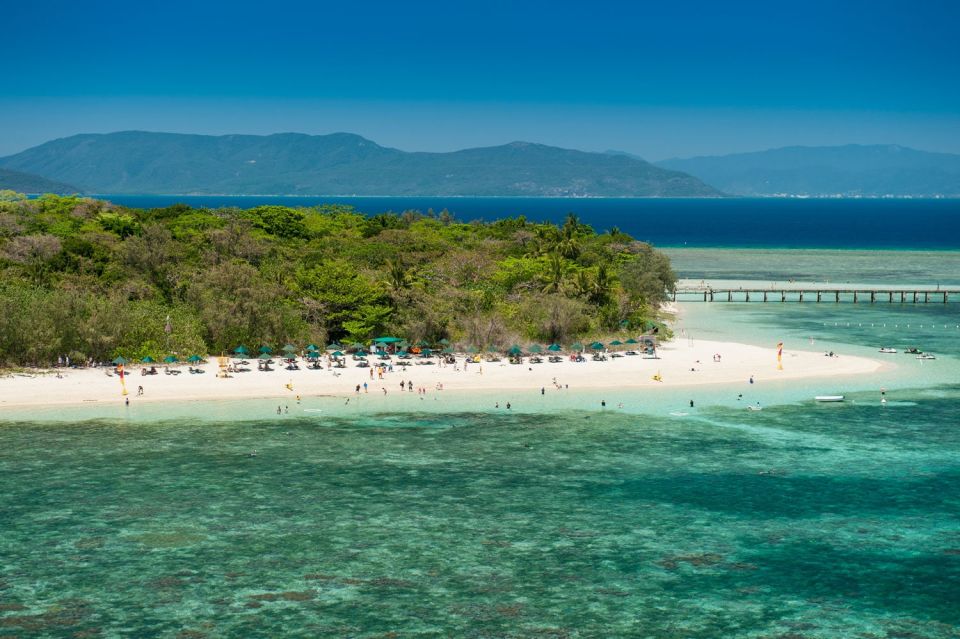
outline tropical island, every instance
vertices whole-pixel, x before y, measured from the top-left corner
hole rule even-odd
[[[605,389],[726,383],[750,379],[814,377],[871,373],[882,364],[862,357],[824,358],[819,353],[791,351],[788,370],[776,366],[771,348],[703,340],[671,339],[674,307],[666,301],[677,280],[665,254],[615,228],[600,234],[570,213],[562,225],[532,222],[521,216],[489,222],[459,222],[445,210],[367,215],[343,205],[201,209],[180,205],[148,210],[126,208],[96,199],[47,195],[34,199],[3,191],[0,206],[0,304],[17,311],[0,317],[0,364],[29,373],[0,383],[0,403],[6,406],[72,404],[123,399],[113,366],[124,363],[149,401],[292,396],[324,397],[387,389],[399,378],[410,392],[416,376],[419,391],[530,390],[542,393],[547,386]],[[167,374],[148,382],[159,366]]]

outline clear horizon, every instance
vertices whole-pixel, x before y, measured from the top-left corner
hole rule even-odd
[[[378,1],[357,8],[292,1],[267,11],[254,2],[208,2],[199,7],[177,0],[155,7],[108,1],[89,6],[43,0],[7,8],[9,31],[0,43],[0,65],[6,80],[0,92],[0,157],[61,137],[131,129],[206,134],[265,134],[286,131],[320,134],[345,131],[406,151],[445,151],[521,140],[589,151],[622,150],[649,160],[746,152],[793,145],[894,144],[930,151],[960,153],[960,86],[951,80],[960,74],[960,42],[953,34],[960,6],[940,0],[916,6],[894,1],[833,3],[818,0],[784,8],[753,0],[719,6],[702,0],[674,8],[615,1],[587,11],[575,2],[492,3],[452,6],[432,1],[405,8]]]

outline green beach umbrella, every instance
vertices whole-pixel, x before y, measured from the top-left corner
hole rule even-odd
[[[450,343],[449,339],[445,338],[441,338],[438,343],[442,345],[449,345]]]
[[[271,359],[271,355],[267,353],[263,353],[257,358],[260,360],[269,360]]]
[[[422,347],[429,347],[430,343],[424,340],[420,340],[422,341],[417,342],[417,346]]]
[[[336,342],[334,342],[326,347],[328,351],[329,350],[338,350],[336,351],[342,350],[343,346],[340,344]]]
[[[496,353],[494,352],[499,352],[499,348],[495,345],[488,345],[486,349],[487,352]]]
[[[552,352],[558,352],[562,350],[562,348],[559,344],[555,343],[554,343],[547,347],[547,351],[548,350]]]
[[[307,357],[309,359],[318,359],[320,356],[318,352],[316,351],[312,351],[308,352]]]
[[[624,343],[618,340],[614,340],[610,342],[609,345],[614,346],[619,346],[623,344]]]
[[[397,352],[398,357],[399,356],[404,356],[408,355],[408,352],[405,350],[401,350]]]
[[[409,343],[404,340],[397,343],[397,347],[402,349],[406,349],[409,347]]]
[[[112,363],[116,365],[125,364],[129,363],[129,360],[121,356],[119,356],[113,360]]]
[[[287,344],[281,349],[285,352],[289,353],[296,352],[297,348],[293,345],[291,344]]]
[[[527,348],[528,352],[539,354],[543,351],[543,347],[539,344],[534,344],[530,346]]]
[[[360,357],[364,357],[368,355],[368,353],[362,349],[355,351],[355,355]]]
[[[272,348],[268,346],[264,345],[262,345],[259,349],[260,354],[261,353],[265,353],[267,354],[272,353]]]
[[[421,351],[421,355],[423,355],[427,356],[431,355],[433,351],[429,348],[423,348]]]
[[[522,353],[522,349],[517,345],[513,345],[508,349],[507,353],[511,355],[519,355]]]
[[[338,350],[338,351],[333,352],[332,355],[334,357],[343,357],[344,353]]]
[[[478,353],[479,349],[475,346],[472,345],[467,348],[467,352],[473,354]]]
[[[320,349],[315,345],[310,343],[307,347],[307,351],[314,352],[318,351]]]
[[[142,358],[141,362],[144,363],[154,363],[155,361],[152,357],[148,356]]]
[[[351,344],[349,348],[362,350],[364,347],[364,345],[358,342],[355,342]]]
[[[191,355],[188,359],[188,362],[193,363],[201,362],[202,358],[198,355],[193,354],[195,355]]]
[[[575,342],[571,347],[571,350],[578,351],[583,351],[584,349],[583,345],[579,342]]]
[[[628,344],[637,344],[640,342],[639,341],[633,338],[629,338],[625,343]]]
[[[175,363],[179,361],[177,357],[173,355],[168,355],[170,356],[165,357],[163,361],[166,363]]]
[[[603,350],[605,347],[603,343],[599,342],[595,342],[590,345],[590,349],[597,350]]]
[[[234,351],[235,354],[241,355],[245,355],[249,353],[248,349],[245,346],[241,345],[237,347],[236,347]]]
[[[449,346],[442,350],[442,353],[449,354],[451,354],[455,352],[453,348]]]
[[[374,339],[373,341],[379,343],[398,343],[403,341],[402,338],[393,337],[389,336],[379,337]]]

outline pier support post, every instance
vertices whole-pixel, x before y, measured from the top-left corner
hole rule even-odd
[[[714,301],[714,294],[713,290],[710,290],[709,295],[709,301],[712,302]]]
[[[929,292],[924,292],[924,303],[928,303],[929,301]]]
[[[888,302],[891,303],[893,302],[893,293],[891,290],[889,293],[889,297]]]
[[[821,302],[822,293],[823,292],[819,290],[818,289],[817,294],[816,302],[819,303]]]
[[[781,302],[785,302],[786,300],[786,298],[785,291],[781,291]]]
[[[871,304],[875,303],[875,293],[876,292],[872,291],[870,293],[870,302]]]
[[[707,302],[708,298],[708,294],[707,291],[704,291],[703,296],[703,301],[706,302]]]
[[[948,301],[948,294],[949,293],[945,292],[943,294],[943,302],[945,305]]]
[[[855,305],[858,301],[858,293],[859,292],[855,291],[853,293],[853,302]]]
[[[918,295],[917,291],[913,291],[912,294],[912,301],[915,305],[917,303]]]
[[[799,294],[799,300],[798,300],[801,304],[804,300],[803,299],[803,291],[800,291]]]
[[[905,293],[906,292],[902,291],[900,293],[900,303],[904,303],[905,301]]]
[[[750,301],[749,291],[745,291],[745,301],[748,302]]]
[[[732,302],[733,301],[732,290],[729,290],[728,293],[728,302]]]
[[[840,293],[839,291],[835,291],[835,302],[838,303],[839,303],[840,299]]]
[[[763,293],[763,301],[766,302],[767,302],[767,293],[765,290]]]

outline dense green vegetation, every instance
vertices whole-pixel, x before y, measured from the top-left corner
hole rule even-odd
[[[535,341],[568,343],[583,337],[636,334],[657,320],[657,308],[676,280],[666,256],[616,230],[600,235],[571,215],[562,226],[534,224],[521,217],[488,223],[455,221],[447,212],[365,215],[343,205],[296,209],[269,205],[250,209],[195,209],[182,205],[150,210],[127,209],[93,199],[47,195],[31,201],[9,191],[0,193],[0,364],[48,364],[64,353],[75,359],[109,359],[119,353],[131,358],[179,353],[216,353],[247,345],[367,340],[381,333],[434,342],[446,338],[461,346],[500,347]]]

